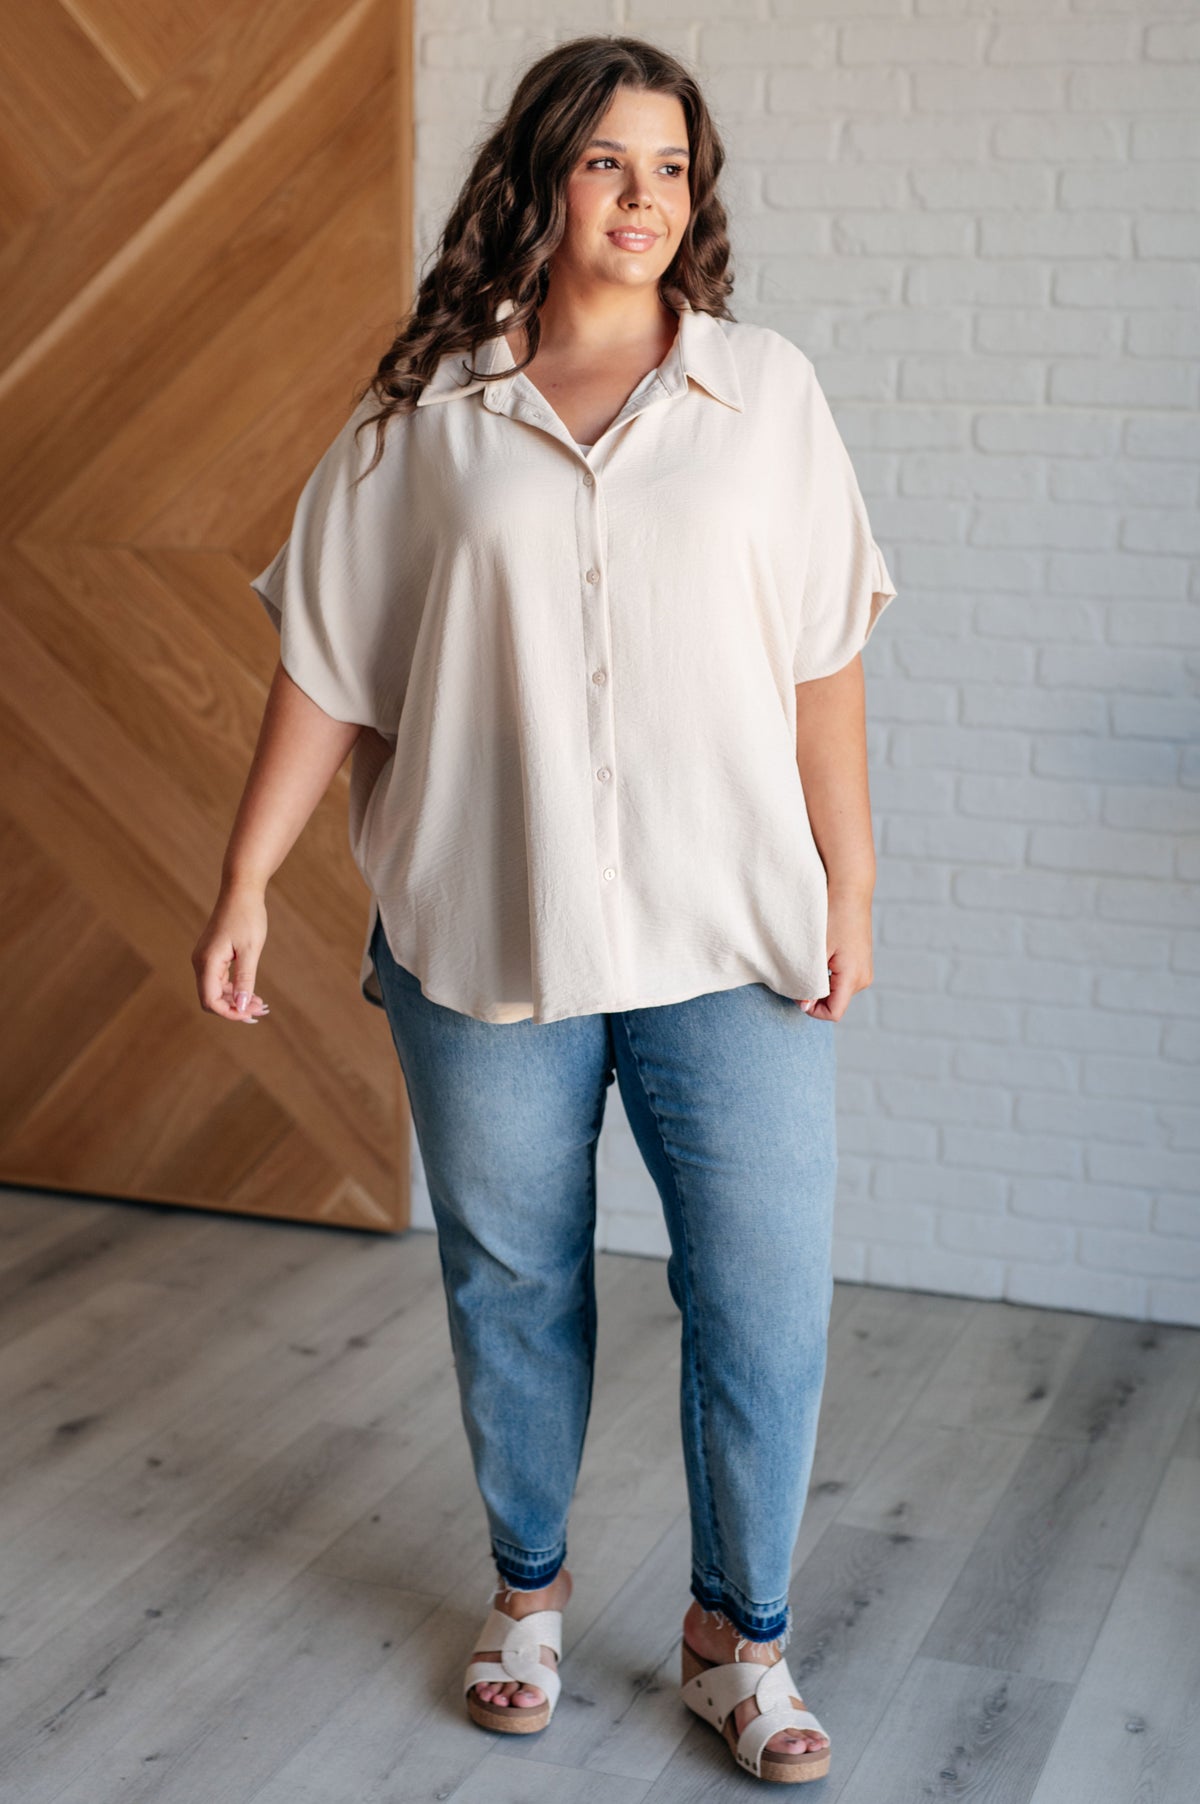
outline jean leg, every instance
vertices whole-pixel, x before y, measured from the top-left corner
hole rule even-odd
[[[835,1112],[835,1024],[815,1019],[764,984],[754,984],[611,1017],[618,1082],[632,1130],[662,1199],[671,1245],[667,1282],[681,1314],[681,1423],[692,1523],[692,1593],[707,1609],[722,1610],[746,1639],[767,1641],[790,1635],[789,1576],[814,1458],[833,1290],[831,1251],[837,1160]]]
[[[500,1577],[515,1590],[547,1586],[565,1560],[568,1517],[592,1403],[597,1322],[594,1276],[595,1158],[608,1087],[613,1078],[607,1017],[595,1014],[544,1024],[482,1022],[426,999],[415,976],[393,960],[381,929],[373,943],[380,986],[405,1082],[435,1219],[461,1410]]]

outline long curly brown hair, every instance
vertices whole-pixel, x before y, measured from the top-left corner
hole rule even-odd
[[[483,140],[442,232],[433,269],[421,280],[414,308],[357,399],[359,405],[372,391],[382,406],[358,425],[376,424],[375,456],[357,480],[374,470],[382,454],[387,421],[396,413],[409,412],[445,354],[467,352],[513,328],[525,328],[528,354],[520,369],[533,359],[540,341],[539,311],[549,287],[548,261],[564,236],[568,177],[620,86],[677,96],[686,116],[690,157],[690,218],[676,255],[658,283],[661,298],[674,289],[696,310],[732,320],[726,299],[733,289],[726,212],[716,190],[726,151],[695,79],[678,59],[638,38],[591,35],[567,41],[542,56],[521,76],[505,115]],[[493,315],[506,297],[513,301],[514,312],[500,325]],[[486,381],[512,376],[512,368],[491,375],[470,369],[472,377]]]

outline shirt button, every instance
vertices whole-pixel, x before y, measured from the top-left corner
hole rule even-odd
[[[594,684],[603,685],[606,681],[606,672],[602,669],[598,669],[592,673],[592,680]]]
[[[592,488],[594,480],[590,473],[585,473],[582,478],[583,486]]]
[[[612,880],[616,876],[615,868],[609,867],[604,870],[603,875],[606,880]]]
[[[609,780],[611,776],[611,770],[607,767],[601,767],[596,773],[599,780],[605,782]]]
[[[585,572],[586,580],[589,584],[594,584],[599,581],[600,571],[595,567],[591,567]]]

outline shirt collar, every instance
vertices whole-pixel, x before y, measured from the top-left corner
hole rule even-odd
[[[693,308],[686,297],[680,296],[680,327],[670,351],[655,374],[670,396],[686,393],[689,376],[717,400],[738,411],[744,411],[743,397],[729,340],[718,318]],[[468,352],[443,356],[434,373],[417,398],[418,407],[456,399],[499,385],[467,376],[467,365],[489,374],[515,367],[515,360],[504,334],[484,342],[474,360]],[[500,301],[493,316],[497,324],[516,310],[511,298]]]

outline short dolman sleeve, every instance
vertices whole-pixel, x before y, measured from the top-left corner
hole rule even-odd
[[[798,684],[839,672],[863,648],[884,608],[898,594],[875,540],[855,472],[814,369],[808,359],[802,412],[804,505],[812,526],[801,598],[799,631],[793,645],[793,679]]]
[[[368,466],[375,448],[375,426],[364,424],[356,439],[354,430],[379,408],[370,392],[359,402],[306,481],[295,505],[289,536],[251,585],[280,636],[280,660],[293,681],[332,718],[394,734],[402,700],[404,672],[397,657],[404,637],[397,629],[404,570],[396,517],[396,458],[402,454],[404,420],[392,420],[383,461],[355,488],[354,479]]]

